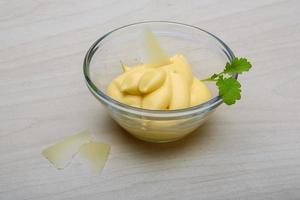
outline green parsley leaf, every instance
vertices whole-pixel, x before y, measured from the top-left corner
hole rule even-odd
[[[204,81],[211,81],[216,82],[216,84],[219,90],[219,95],[223,100],[224,104],[230,105],[234,104],[236,101],[241,99],[241,87],[240,83],[236,79],[231,76],[234,74],[242,74],[243,72],[247,72],[252,66],[250,62],[245,58],[234,58],[230,63],[226,63],[224,71],[217,74],[213,74],[213,75],[206,79],[201,80]]]
[[[221,75],[216,83],[216,84],[218,87],[219,91],[219,95],[223,100],[225,104],[230,105],[234,104],[236,101],[241,99],[241,86],[240,84],[235,78],[231,77],[227,78],[223,78]]]
[[[229,64],[228,61],[225,67],[224,73],[231,74],[237,73],[240,74],[247,71],[252,67],[250,62],[248,62],[246,58],[234,58]]]

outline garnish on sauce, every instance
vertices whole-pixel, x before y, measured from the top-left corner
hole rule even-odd
[[[140,64],[135,66],[129,67],[121,62],[123,73],[114,79],[107,88],[107,92],[110,97],[122,103],[135,107],[153,110],[171,110],[182,109],[195,106],[208,101],[212,98],[211,92],[206,85],[205,82],[209,81],[216,82],[219,91],[219,95],[226,105],[231,105],[241,98],[241,85],[233,76],[247,71],[251,68],[251,64],[244,58],[235,58],[229,63],[227,63],[223,72],[213,75],[207,79],[199,80],[192,74],[191,68],[186,58],[182,54],[177,54],[169,58],[165,52],[161,47],[159,42],[153,33],[150,29],[145,29],[144,33],[145,55],[146,64]]]

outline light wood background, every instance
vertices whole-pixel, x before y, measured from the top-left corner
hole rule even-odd
[[[7,200],[106,199],[207,199],[211,200],[238,199],[273,199],[300,199],[300,0],[257,0],[253,1],[231,0],[187,0],[183,1],[161,0],[108,1],[90,0],[0,0],[0,200]],[[118,26],[143,20],[169,20],[189,23],[208,30],[225,40],[238,56],[248,57],[253,62],[253,70],[241,78],[243,89],[243,99],[233,107],[222,106],[203,127],[194,134],[181,141],[164,145],[157,145],[141,142],[124,133],[107,115],[103,107],[87,90],[82,73],[82,63],[84,55],[91,43],[106,32]],[[99,138],[113,146],[107,164],[101,175],[92,174],[80,164],[76,163],[64,170],[57,171],[40,154],[42,149],[64,137],[86,128],[90,129]]]

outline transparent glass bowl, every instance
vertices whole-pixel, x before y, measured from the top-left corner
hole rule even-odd
[[[114,100],[106,95],[106,89],[109,83],[116,77],[122,73],[120,61],[130,66],[143,63],[143,55],[142,34],[145,28],[150,28],[155,34],[162,46],[169,56],[177,54],[182,54],[186,57],[192,68],[193,74],[200,79],[206,78],[214,73],[222,71],[226,63],[234,58],[234,54],[226,44],[214,35],[204,30],[194,26],[180,23],[164,21],[146,21],[127,25],[116,29],[107,33],[97,40],[90,48],[86,54],[84,61],[84,74],[88,88],[99,101],[106,106],[107,110],[113,119],[122,127],[134,136],[142,140],[153,142],[168,142],[177,140],[187,135],[199,127],[207,118],[222,102],[215,87],[214,83],[208,84],[213,94],[213,98],[209,101],[200,105],[184,109],[167,111],[155,110],[148,110],[129,106]]]

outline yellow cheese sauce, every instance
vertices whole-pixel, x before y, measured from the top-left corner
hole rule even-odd
[[[152,110],[171,110],[182,109],[195,106],[210,100],[212,96],[210,91],[205,84],[196,78],[192,73],[191,67],[185,57],[180,54],[175,55],[172,57],[168,57],[166,52],[161,48],[160,43],[154,34],[150,29],[145,29],[143,34],[145,51],[145,55],[144,64],[135,65],[130,67],[122,65],[124,72],[112,80],[107,89],[107,94],[112,98],[120,102],[134,107]],[[112,116],[120,125],[134,136],[143,140],[154,142],[162,142],[173,141],[181,138],[193,131],[203,123],[204,119],[199,120],[200,116],[196,116],[185,119],[154,119],[150,120],[123,114],[118,115],[112,114]]]
[[[156,65],[150,64],[143,64],[130,67],[126,66],[123,66],[124,72],[113,80],[109,85],[107,89],[107,94],[112,98],[122,103],[135,107],[153,110],[171,110],[182,109],[198,105],[207,101],[212,98],[211,92],[204,83],[199,80],[193,75],[189,64],[183,55],[178,54],[168,59],[170,60],[161,64]]]

